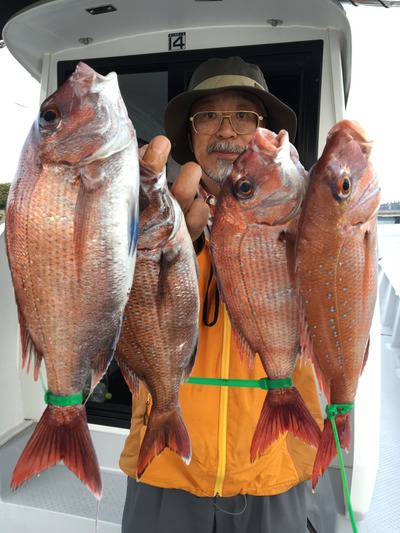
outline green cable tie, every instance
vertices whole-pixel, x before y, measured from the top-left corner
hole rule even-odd
[[[352,410],[353,408],[353,403],[350,403],[346,404],[331,404],[326,406],[326,413],[329,418],[332,416],[334,417],[339,414],[346,414]]]
[[[346,501],[352,527],[354,533],[358,533],[358,531],[352,507],[345,469],[341,447],[336,425],[335,416],[339,414],[345,414],[351,411],[354,404],[350,403],[348,404],[335,404],[327,405],[326,410],[327,416],[331,423],[338,456],[340,468],[342,483]]]
[[[63,406],[69,406],[81,404],[83,400],[83,396],[82,391],[71,395],[63,396],[54,395],[50,391],[46,391],[44,397],[45,404],[49,404],[62,407]]]
[[[288,388],[293,386],[292,382],[292,378],[273,379],[263,378],[256,380],[241,379],[219,378],[191,377],[185,382],[192,384],[198,384],[216,386],[244,387],[253,388],[260,388],[264,390],[283,388]]]

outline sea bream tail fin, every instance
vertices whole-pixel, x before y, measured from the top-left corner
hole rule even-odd
[[[309,411],[296,387],[288,387],[290,388],[274,389],[268,391],[253,438],[250,451],[250,456],[251,462],[255,462],[256,458],[262,455],[270,444],[271,444],[287,431],[291,433],[304,442],[318,449],[321,436],[321,430]]]
[[[312,488],[314,490],[320,477],[322,476],[326,469],[337,454],[332,427],[330,420],[327,417],[324,422],[324,426],[320,442],[314,464],[312,476]],[[342,448],[348,451],[351,445],[351,430],[349,413],[341,415],[337,415],[335,419],[340,443]]]
[[[31,437],[21,455],[14,470],[11,481],[12,490],[16,489],[30,478],[55,465],[62,460],[67,467],[84,483],[97,499],[100,500],[102,491],[102,485],[99,466],[88,428],[85,408],[81,405],[61,407],[49,405],[44,412]]]
[[[26,364],[26,370],[29,374],[31,360],[33,356],[34,362],[34,380],[37,381],[39,375],[41,363],[43,356],[41,352],[37,349],[31,337],[29,332],[24,318],[22,314],[18,308],[18,316],[20,328],[20,332],[22,353],[22,369],[24,369]]]
[[[179,455],[186,464],[190,463],[192,453],[190,439],[179,406],[175,410],[166,412],[159,413],[153,408],[150,414],[146,431],[140,449],[137,465],[137,479],[139,480],[153,459],[157,456],[167,447],[174,452]]]

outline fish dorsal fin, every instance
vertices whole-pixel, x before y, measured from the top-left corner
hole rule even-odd
[[[18,308],[18,315],[20,327],[20,332],[22,352],[22,368],[26,368],[27,373],[29,373],[32,356],[34,359],[34,380],[37,381],[39,376],[40,368],[43,355],[36,347],[31,337],[27,327],[26,322],[20,310]]]
[[[326,380],[314,352],[313,343],[309,330],[303,301],[301,295],[298,295],[298,307],[300,331],[300,352],[299,363],[301,368],[309,358],[313,364],[315,372],[320,388],[323,392],[329,404],[330,401],[330,386]]]
[[[242,334],[238,331],[236,329],[232,323],[232,330],[234,337],[236,341],[240,356],[242,363],[246,358],[248,366],[250,371],[254,369],[255,358],[255,354],[248,342]]]

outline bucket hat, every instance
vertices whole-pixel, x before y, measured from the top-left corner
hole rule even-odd
[[[235,56],[227,58],[212,58],[202,63],[193,73],[186,91],[173,98],[168,104],[164,115],[165,131],[172,144],[172,156],[179,164],[183,164],[194,159],[193,153],[189,146],[188,133],[190,110],[195,101],[205,96],[215,94],[225,90],[238,90],[257,96],[264,106],[266,111],[266,125],[270,130],[278,132],[282,129],[288,130],[290,140],[293,142],[295,137],[297,121],[294,111],[275,96],[269,92],[267,84],[262,71],[257,65],[245,62],[241,57]]]

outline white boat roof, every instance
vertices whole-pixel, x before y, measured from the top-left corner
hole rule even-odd
[[[78,40],[83,37],[89,37],[96,43],[114,41],[127,36],[140,35],[163,31],[186,31],[192,28],[212,27],[216,30],[220,27],[250,26],[259,27],[264,25],[270,29],[269,19],[276,19],[283,22],[276,28],[298,27],[325,29],[329,28],[339,31],[345,92],[347,94],[350,83],[350,72],[351,44],[350,27],[344,10],[338,0],[249,0],[245,3],[241,0],[148,0],[144,2],[136,0],[110,0],[110,4],[117,10],[97,15],[90,14],[87,10],[94,7],[107,5],[107,0],[49,0],[39,2],[21,11],[12,17],[4,27],[3,37],[9,50],[16,58],[36,79],[40,79],[44,54],[54,54],[83,46]],[[210,48],[209,43],[205,43],[204,48]],[[113,43],[113,51],[115,56],[115,43]]]

